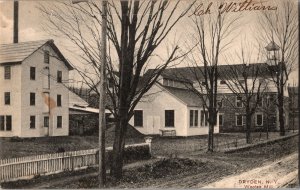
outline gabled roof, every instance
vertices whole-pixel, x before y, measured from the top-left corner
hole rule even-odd
[[[165,69],[161,75],[164,78],[182,81],[187,81],[185,82],[192,81],[200,80],[204,79],[203,72],[204,74],[204,67],[202,66],[200,67],[185,67],[171,68]],[[233,64],[231,65],[218,65],[218,68],[219,78],[224,78],[233,68],[236,72],[241,77],[245,67],[245,64]],[[259,69],[259,74],[257,75],[267,77],[265,76],[270,76],[269,65],[265,63],[254,63],[249,65],[250,68],[251,66],[254,70]],[[146,76],[150,73],[154,72],[154,69],[150,69],[145,73],[145,77]]]
[[[84,100],[76,94],[70,90],[69,91],[69,106],[73,106],[75,105],[85,107],[87,107],[89,104]]]
[[[168,86],[164,86],[159,83],[158,83],[159,85],[174,96],[188,106],[202,107],[203,106],[201,98],[194,92],[192,90],[186,89],[177,88]]]
[[[54,43],[54,41],[52,40],[40,40],[38,41],[33,41],[16,43],[8,44],[0,44],[0,64],[10,64],[21,63],[28,57],[44,45],[47,44],[51,46],[68,68],[70,70],[74,69],[71,65],[62,54]]]

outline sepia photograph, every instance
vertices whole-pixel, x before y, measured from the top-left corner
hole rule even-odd
[[[157,189],[174,188],[178,189],[243,188],[254,189],[299,188],[299,43],[299,12],[300,2],[296,0],[0,0],[0,189],[127,189],[146,188]]]

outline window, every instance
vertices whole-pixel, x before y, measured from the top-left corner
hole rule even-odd
[[[261,114],[256,114],[256,126],[263,126],[263,115]]]
[[[49,127],[49,116],[45,116],[44,119],[44,127]]]
[[[207,112],[208,111],[205,111],[201,110],[200,115],[200,125],[203,126],[207,126],[208,124],[206,115],[208,115]]]
[[[199,118],[198,110],[190,110],[190,127],[197,127],[198,125],[198,116]]]
[[[57,71],[57,83],[62,83],[62,71]]]
[[[219,114],[219,126],[223,126],[224,120],[223,114]]]
[[[6,131],[4,130],[8,131],[11,131],[12,129],[12,116],[9,115],[5,116],[1,115],[3,116],[0,116],[0,131]]]
[[[57,106],[60,107],[62,106],[62,100],[61,95],[58,94],[57,97]]]
[[[11,79],[11,66],[5,66],[4,69],[4,79]]]
[[[62,128],[62,116],[57,116],[57,128]]]
[[[33,129],[35,128],[35,116],[30,116],[30,128]]]
[[[45,50],[47,51],[44,51],[44,63],[49,63],[49,59],[50,57],[49,51]]]
[[[6,105],[10,105],[10,101],[11,103],[10,98],[10,92],[5,92],[4,95],[4,104]]]
[[[30,105],[35,105],[35,93],[30,93]]]
[[[5,118],[2,114],[0,117],[0,131],[4,131],[5,129]]]
[[[137,127],[142,127],[143,125],[143,111],[141,110],[134,110],[134,126]]]
[[[165,127],[174,127],[174,110],[165,110]]]
[[[168,86],[168,79],[164,78],[163,80],[163,84],[166,86]]]
[[[11,131],[12,129],[12,116],[8,115],[7,117],[6,115],[6,131]]]
[[[242,97],[236,97],[236,106],[240,108],[241,107],[243,107]]]
[[[236,126],[243,126],[244,124],[244,116],[242,115],[236,115]]]
[[[175,81],[173,80],[168,79],[164,79],[163,83],[165,84],[163,85],[174,87],[175,85]]]
[[[226,81],[225,80],[221,80],[220,83],[222,85],[226,84]]]
[[[36,68],[34,67],[30,67],[30,80],[35,80],[36,76]]]

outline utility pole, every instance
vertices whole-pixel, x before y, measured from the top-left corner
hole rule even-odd
[[[102,29],[101,34],[102,32],[102,36],[101,56],[102,63],[100,67],[100,71],[101,75],[99,90],[100,95],[99,102],[99,171],[99,188],[103,188],[105,184],[106,175],[105,158],[105,130],[106,126],[105,115],[105,108],[106,84],[106,53],[106,47],[107,25],[107,0],[102,0]]]
[[[107,62],[106,55],[106,49],[107,27],[107,0],[102,0],[102,15],[101,13],[102,18],[101,35],[102,40],[100,53],[101,57],[101,62],[102,62],[99,68],[100,77],[99,90],[100,95],[99,100],[99,174],[98,178],[99,182],[99,188],[103,188],[105,186],[106,178],[105,156],[105,130],[106,126],[105,113],[105,108],[106,84],[106,60]],[[73,4],[84,2],[88,3],[88,0],[72,0]]]

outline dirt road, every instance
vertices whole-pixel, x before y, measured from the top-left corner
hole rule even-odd
[[[237,175],[225,177],[225,178],[217,182],[208,185],[203,188],[278,188],[286,186],[290,182],[296,178],[298,174],[298,152],[293,154],[289,155],[280,160],[259,168],[254,169]]]

